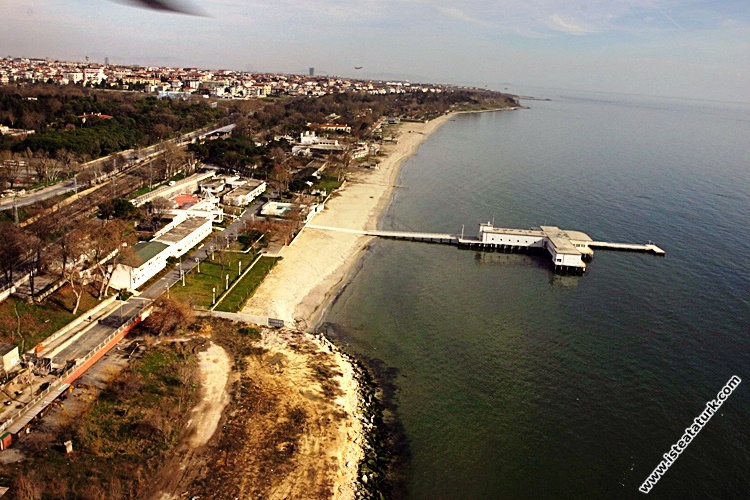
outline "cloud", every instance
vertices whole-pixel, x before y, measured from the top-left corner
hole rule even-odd
[[[584,35],[597,32],[598,31],[581,23],[577,23],[564,19],[561,15],[555,14],[549,17],[548,27],[556,31],[558,31],[573,35]]]
[[[467,14],[462,10],[456,7],[436,6],[435,7],[438,11],[446,15],[455,19],[482,26],[491,26],[491,23],[482,20],[471,16]]]

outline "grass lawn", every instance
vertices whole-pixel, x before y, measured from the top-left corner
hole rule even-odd
[[[39,342],[61,328],[99,303],[95,296],[85,290],[82,296],[79,310],[74,317],[71,312],[75,303],[75,296],[67,284],[51,296],[42,304],[30,304],[22,299],[11,297],[0,303],[0,341],[17,345],[22,352],[27,351]],[[21,319],[21,334],[23,339],[16,334],[18,326],[18,318],[16,314],[16,308]],[[25,345],[20,345],[25,338]]]
[[[342,185],[342,181],[338,181],[336,177],[331,175],[323,174],[321,179],[315,183],[314,188],[318,190],[325,190],[328,194],[332,193]]]
[[[269,272],[279,259],[270,257],[261,257],[255,265],[231,291],[228,295],[223,298],[216,308],[217,311],[235,312],[239,312]]]
[[[212,289],[215,288],[217,298],[226,290],[226,274],[229,273],[229,287],[239,274],[239,262],[242,262],[242,271],[256,258],[253,252],[246,254],[227,252],[221,258],[217,251],[214,262],[208,259],[200,263],[200,274],[196,267],[185,276],[185,287],[180,281],[170,289],[170,294],[175,298],[186,301],[198,308],[207,309],[212,305]],[[222,275],[222,267],[220,261],[223,257],[224,263],[224,272]]]

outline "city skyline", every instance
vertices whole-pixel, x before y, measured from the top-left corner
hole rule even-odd
[[[127,4],[94,0],[76,0],[62,4],[48,0],[8,0],[0,6],[0,15],[7,21],[0,37],[2,56],[37,57],[104,62],[105,56],[114,64],[160,65],[250,71],[306,74],[309,67],[316,67],[316,73],[355,78],[383,78],[485,86],[501,90],[510,84],[512,91],[523,91],[524,87],[555,87],[599,91],[750,102],[750,9],[745,2],[626,1],[575,3],[541,0],[521,5],[504,1],[384,1],[362,0],[342,3],[330,0],[258,2],[238,0],[173,1],[174,4],[206,15],[187,15],[133,8]]]

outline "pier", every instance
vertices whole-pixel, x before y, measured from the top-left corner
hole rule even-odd
[[[308,224],[306,228],[318,230],[341,232],[383,238],[453,245],[462,248],[473,248],[484,251],[524,252],[537,251],[545,251],[551,256],[553,265],[556,272],[584,273],[586,268],[586,262],[593,258],[594,249],[642,252],[662,256],[667,253],[650,241],[646,244],[637,244],[594,241],[585,233],[573,230],[563,230],[555,226],[543,226],[526,230],[522,229],[496,228],[489,222],[480,224],[478,236],[474,237],[461,234],[368,230],[360,230]]]

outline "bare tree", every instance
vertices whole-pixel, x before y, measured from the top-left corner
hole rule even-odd
[[[2,236],[0,239],[0,270],[4,275],[5,279],[9,284],[12,283],[14,271],[18,269],[20,264],[25,260],[29,250],[26,244],[26,233],[19,227],[9,221],[2,221],[0,224],[0,233]]]
[[[13,487],[14,497],[20,500],[40,500],[42,497],[42,486],[37,482],[35,477],[27,475],[23,473],[18,473],[13,480]]]
[[[282,191],[287,191],[290,180],[291,182],[292,175],[290,170],[286,164],[280,163],[276,163],[271,172],[271,179],[278,183],[282,189]]]
[[[75,296],[76,300],[72,312],[74,316],[77,313],[85,286],[89,281],[87,271],[88,263],[88,257],[87,253],[90,252],[91,241],[88,235],[82,229],[78,229],[65,234],[59,241],[60,260],[62,260],[61,279],[70,285],[71,289]]]
[[[172,298],[160,297],[155,303],[155,312],[149,316],[144,324],[148,328],[157,333],[163,335],[169,335],[177,332],[185,328],[191,324],[194,318],[194,315],[190,305],[185,302]]]
[[[18,182],[22,164],[21,160],[17,159],[12,154],[9,158],[4,158],[0,166],[0,177],[11,189]]]
[[[165,167],[165,178],[168,179],[175,175],[185,163],[187,157],[184,151],[177,146],[172,142],[167,142],[164,144],[162,156]]]
[[[133,227],[125,221],[117,219],[103,221],[95,219],[84,223],[81,229],[90,236],[89,243],[82,249],[100,281],[98,295],[101,300],[108,290],[112,275],[117,264],[129,259],[132,249],[131,245],[137,240]]]

